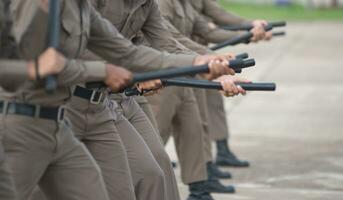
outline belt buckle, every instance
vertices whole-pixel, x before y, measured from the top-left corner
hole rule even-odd
[[[58,109],[57,118],[57,122],[59,123],[63,121],[64,119],[65,111],[65,107],[64,106],[60,106]]]
[[[95,101],[94,99],[96,95],[96,93],[99,91],[93,90],[92,93],[90,100],[90,103],[96,105],[100,104],[101,102],[102,96],[103,98],[103,93],[99,92],[100,94],[99,98],[97,98],[99,99]]]

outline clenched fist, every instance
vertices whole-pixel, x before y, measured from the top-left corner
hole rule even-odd
[[[110,64],[107,64],[106,67],[106,73],[105,84],[114,92],[119,92],[123,90],[125,88],[129,86],[132,80],[133,76],[131,72],[121,67]]]

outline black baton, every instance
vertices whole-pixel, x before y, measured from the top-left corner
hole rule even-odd
[[[59,0],[49,0],[49,9],[48,26],[48,30],[47,47],[49,48],[53,48],[57,49],[59,45],[60,25],[60,4]],[[56,90],[57,86],[57,81],[55,76],[54,75],[50,75],[46,77],[45,84],[45,88],[46,92],[51,93],[52,93]]]
[[[230,25],[219,27],[225,30],[236,31],[249,31],[254,28],[254,26],[250,24],[245,24],[241,25],[231,25],[230,27]],[[268,25],[272,26],[274,28],[278,27],[282,27],[286,26],[287,23],[285,21],[282,21],[278,22],[268,22]]]
[[[166,87],[167,86],[189,87],[195,88],[206,89],[222,90],[223,89],[221,83],[217,82],[213,82],[204,80],[191,79],[181,78],[177,78],[173,79],[162,79],[162,85]],[[249,91],[275,91],[276,89],[276,84],[274,83],[237,83],[235,84],[241,86],[244,90]],[[146,90],[140,91],[136,88],[129,88],[131,89],[126,89],[124,93],[125,93],[126,96],[131,96],[142,95],[148,92],[153,91],[151,90]]]
[[[210,50],[217,50],[223,48],[227,46],[233,46],[242,43],[249,43],[250,39],[253,37],[253,33],[249,32],[243,34],[232,38],[228,40],[218,44],[210,48]],[[269,31],[272,30],[273,27],[271,25],[267,25],[269,26],[264,27],[265,31]]]
[[[210,69],[209,68],[208,64],[203,64],[205,65],[195,66],[180,67],[174,68],[170,68],[156,71],[141,73],[137,73],[133,75],[132,86],[134,83],[147,81],[157,79],[174,78],[174,77],[194,75],[202,73],[208,73]],[[238,73],[244,68],[246,68],[251,67],[255,65],[255,60],[253,59],[244,60],[242,59],[237,59],[233,60],[229,60],[229,67],[238,72]],[[106,87],[106,85],[102,82],[90,82],[85,85],[90,88],[97,88]]]

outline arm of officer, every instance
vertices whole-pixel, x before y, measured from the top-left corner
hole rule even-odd
[[[25,61],[7,60],[0,60],[0,83],[1,87],[2,87],[8,91],[14,91],[28,79],[27,63]]]
[[[168,20],[164,19],[165,24],[172,35],[178,42],[182,44],[189,49],[201,55],[211,54],[215,54],[206,47],[197,43],[184,35],[177,30]]]
[[[167,27],[162,16],[161,15],[160,10],[156,1],[152,1],[152,5],[150,9],[149,15],[146,20],[143,27],[142,28],[142,32],[144,33],[144,37],[149,43],[153,48],[162,51],[166,51],[170,53],[171,53],[194,54],[196,54],[195,53],[173,38],[172,34],[169,32]]]
[[[228,31],[221,29],[217,27],[210,27],[209,23],[200,15],[193,9],[193,12],[196,20],[194,24],[193,30],[193,34],[199,36],[207,41],[207,42],[212,43],[218,43],[223,42],[232,38],[238,36],[242,34],[241,32],[232,31]]]
[[[245,23],[249,24],[252,22],[236,15],[232,13],[227,11],[220,6],[217,1],[218,0],[203,0],[204,6],[204,8],[203,13],[213,19],[216,24],[221,25],[236,25]]]
[[[191,65],[195,59],[196,55],[178,55],[160,52],[145,46],[136,46],[122,36],[112,24],[107,20],[101,17],[99,13],[92,7],[91,10],[91,26],[89,42],[88,43],[88,48],[96,54],[106,60],[117,65],[125,66],[129,70],[138,72],[145,71],[156,70],[172,66],[178,66]]]
[[[183,34],[176,28],[172,22],[175,14],[174,12],[176,12],[174,8],[173,2],[166,0],[160,0],[158,3],[161,12],[163,17],[163,22],[168,29],[168,30],[177,41],[182,44],[186,47],[195,52],[201,55],[207,54],[211,54],[212,53],[208,48],[193,41],[189,38]]]

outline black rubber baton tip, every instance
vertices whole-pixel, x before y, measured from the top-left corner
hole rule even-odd
[[[238,83],[235,85],[240,85],[244,90],[249,91],[275,91],[276,89],[276,84],[274,83]]]
[[[249,57],[248,53],[242,53],[237,55],[236,54],[236,59],[245,59],[249,58]]]
[[[280,21],[278,22],[268,22],[270,23],[267,23],[273,27],[284,27],[288,24],[287,23],[286,21]]]
[[[254,66],[256,65],[255,59],[246,59],[248,60],[244,60],[244,66],[241,68],[244,68]]]
[[[285,36],[286,34],[286,32],[282,31],[280,32],[273,32],[273,34],[271,35],[276,36]]]

